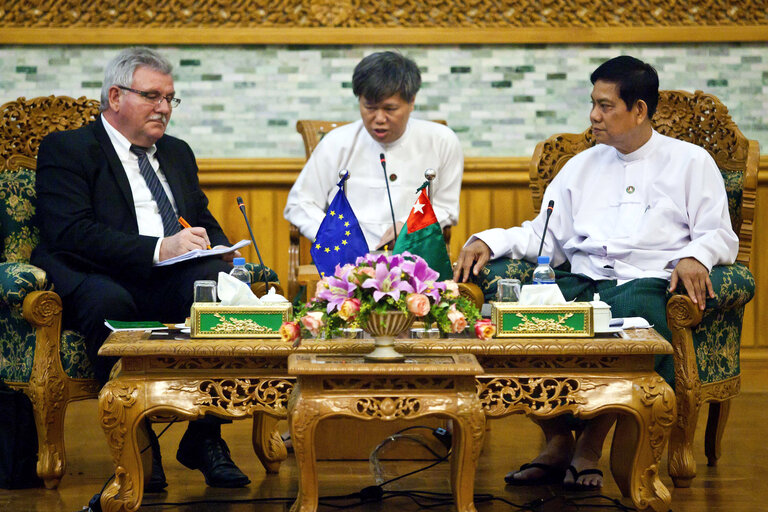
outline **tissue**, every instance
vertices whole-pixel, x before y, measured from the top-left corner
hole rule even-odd
[[[519,302],[520,305],[561,305],[566,303],[564,297],[557,284],[535,284],[533,285],[524,285],[521,290]]]
[[[270,287],[269,292],[265,295],[260,298],[262,303],[268,303],[289,302],[285,297],[281,295],[276,293],[275,287]]]
[[[219,272],[218,276],[217,293],[222,306],[257,306],[262,305],[262,301],[253,294],[249,285],[223,272]]]

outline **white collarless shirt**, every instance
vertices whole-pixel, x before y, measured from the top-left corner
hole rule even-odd
[[[416,191],[425,181],[424,173],[427,168],[433,168],[437,174],[432,186],[432,206],[441,227],[457,224],[459,212],[459,201],[464,161],[459,139],[450,128],[434,122],[410,118],[403,136],[391,143],[382,144],[371,137],[360,120],[335,128],[322,139],[310,157],[289,193],[283,216],[296,226],[305,237],[314,240],[327,208],[336,195],[339,169],[348,169],[350,174],[346,195],[371,250],[376,248],[381,237],[392,225],[392,215],[387,195],[388,181],[396,221],[405,222],[418,195]],[[382,168],[379,155],[385,153],[386,163],[386,175]]]
[[[648,142],[632,153],[623,154],[611,146],[600,144],[574,156],[555,177],[545,192],[542,205],[554,199],[554,208],[546,234],[543,253],[551,256],[554,267],[568,260],[571,264],[571,272],[585,275],[595,280],[612,279],[622,283],[632,279],[650,277],[669,279],[680,258],[693,257],[710,270],[714,265],[734,263],[737,254],[739,241],[731,226],[726,193],[721,174],[711,156],[701,147],[654,132]],[[546,207],[540,215],[519,227],[486,230],[471,237],[483,240],[492,249],[492,258],[505,257],[535,261],[546,217]]]

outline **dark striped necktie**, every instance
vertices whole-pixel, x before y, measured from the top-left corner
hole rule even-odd
[[[140,172],[151,192],[152,196],[157,204],[162,220],[164,231],[164,236],[168,237],[177,233],[180,229],[178,218],[168,197],[159,179],[151,165],[146,154],[147,148],[131,145],[130,151],[138,156],[138,161]]]

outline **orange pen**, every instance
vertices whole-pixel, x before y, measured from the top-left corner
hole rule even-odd
[[[180,216],[178,219],[179,223],[185,228],[191,228],[190,224],[182,217]],[[207,245],[207,249],[210,250],[212,246],[208,245]]]

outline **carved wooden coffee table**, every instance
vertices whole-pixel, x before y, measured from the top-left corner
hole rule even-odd
[[[401,340],[395,346],[402,353],[425,353],[432,354],[469,352],[476,356],[485,373],[477,377],[478,395],[488,418],[499,418],[515,413],[521,413],[538,418],[550,418],[566,412],[585,419],[605,413],[618,413],[610,459],[612,475],[623,495],[630,497],[639,511],[668,511],[672,496],[658,476],[660,460],[676,416],[676,404],[673,390],[654,370],[654,354],[672,354],[672,346],[653,329],[634,329],[625,331],[627,337],[581,338],[511,338],[486,341],[473,339]]]
[[[497,339],[485,342],[476,339],[396,340],[396,348],[404,353],[425,354],[473,353],[486,373],[477,378],[478,397],[488,418],[499,418],[516,412],[544,418],[567,412],[586,419],[605,412],[619,412],[611,454],[611,471],[623,495],[631,497],[638,511],[667,511],[672,497],[658,476],[658,467],[676,412],[673,390],[653,371],[654,354],[672,354],[672,346],[653,330],[626,330],[627,338],[575,338]],[[100,393],[100,420],[113,455],[116,477],[102,495],[103,511],[135,511],[141,503],[144,473],[136,444],[136,429],[144,416],[196,419],[207,413],[229,418],[254,417],[253,442],[255,452],[269,473],[275,471],[288,454],[274,426],[278,418],[286,418],[288,400],[296,380],[287,374],[287,357],[294,352],[364,354],[373,350],[373,340],[351,340],[305,341],[298,350],[277,340],[212,339],[200,340],[149,340],[144,333],[126,332],[111,334],[99,354],[122,357],[121,367]]]
[[[288,373],[298,378],[289,402],[288,418],[299,474],[299,492],[290,512],[315,512],[318,506],[318,483],[314,440],[317,424],[322,419],[332,417],[349,417],[366,420],[412,420],[427,416],[435,416],[454,419],[453,453],[451,463],[451,483],[457,512],[476,512],[473,500],[474,478],[483,438],[485,423],[485,416],[476,392],[475,376],[484,372],[472,354],[450,355],[414,355],[399,363],[367,363],[362,356],[338,355],[295,354],[288,357]]]
[[[307,342],[297,349],[279,340],[221,339],[151,339],[147,332],[116,332],[110,336],[98,352],[103,356],[116,356],[122,358],[111,378],[99,394],[99,418],[111,451],[116,476],[102,495],[101,502],[104,512],[134,511],[142,504],[144,472],[137,444],[137,429],[145,416],[164,419],[175,418],[186,420],[198,419],[207,414],[233,419],[254,417],[253,438],[254,450],[268,472],[275,472],[287,455],[285,447],[274,427],[278,418],[286,418],[288,400],[294,385],[295,378],[287,376],[287,356],[294,352],[366,353],[374,349],[372,340],[336,340]]]

